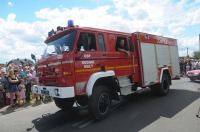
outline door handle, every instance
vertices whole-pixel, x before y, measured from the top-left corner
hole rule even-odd
[[[103,56],[106,56],[106,54],[103,54]]]

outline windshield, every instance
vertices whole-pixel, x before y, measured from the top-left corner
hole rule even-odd
[[[47,43],[47,47],[46,47],[44,52],[43,57],[48,56],[54,54],[60,53],[66,51],[71,51],[73,48],[75,38],[76,34],[76,31],[72,31],[70,32],[64,36],[53,41],[49,43]]]

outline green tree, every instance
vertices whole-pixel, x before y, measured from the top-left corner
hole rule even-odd
[[[194,51],[193,53],[193,57],[196,59],[200,59],[200,51]]]

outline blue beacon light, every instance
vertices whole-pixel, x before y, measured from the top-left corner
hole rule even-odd
[[[74,24],[73,20],[68,20],[68,27],[74,27]]]
[[[51,37],[53,35],[51,30],[49,33],[48,31],[48,37]]]

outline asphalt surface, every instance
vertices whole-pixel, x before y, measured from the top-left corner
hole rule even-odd
[[[109,116],[105,119],[99,122],[95,121],[88,113],[87,109],[83,108],[75,108],[69,112],[63,112],[55,106],[54,102],[50,102],[45,104],[37,105],[30,107],[21,108],[12,110],[13,109],[8,107],[4,110],[0,110],[0,132],[22,132],[29,131],[33,132],[38,131],[48,131],[57,132],[61,131],[80,132],[135,132],[139,131],[144,132],[200,132],[200,118],[195,117],[198,111],[200,106],[200,92],[198,92],[198,88],[200,88],[200,81],[196,82],[192,82],[187,78],[181,78],[181,80],[174,80],[168,95],[163,97],[158,97],[151,95],[149,88],[143,91],[138,94],[131,95],[126,97],[123,97],[120,102],[114,102]],[[10,110],[12,112],[5,112]]]

